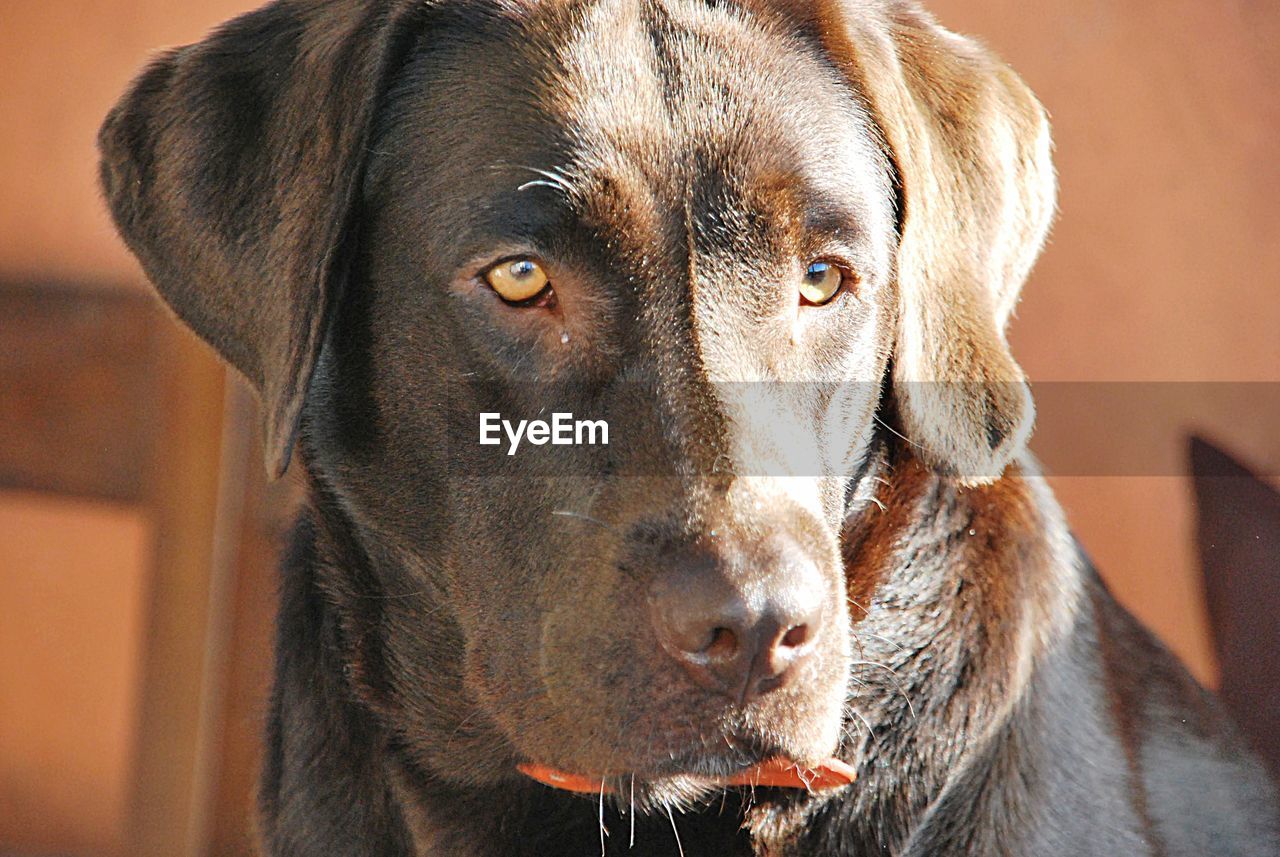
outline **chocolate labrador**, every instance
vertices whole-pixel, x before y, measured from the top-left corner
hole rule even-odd
[[[102,182],[119,230],[172,310],[252,382],[261,397],[268,468],[282,474],[295,450],[310,490],[283,566],[275,678],[260,799],[262,848],[270,855],[1204,855],[1280,855],[1272,788],[1215,703],[1102,588],[1024,449],[1034,409],[1003,329],[1052,218],[1055,188],[1046,113],[1016,76],[976,43],[945,30],[911,2],[877,0],[280,0],[151,63],[101,130]]]

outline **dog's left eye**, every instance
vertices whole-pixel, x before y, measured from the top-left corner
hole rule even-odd
[[[854,276],[845,268],[832,262],[820,261],[813,261],[807,267],[799,286],[800,295],[803,304],[819,306],[829,302],[838,294],[845,282]]]
[[[550,289],[549,277],[541,264],[532,259],[522,257],[497,263],[484,272],[483,277],[489,286],[508,303],[521,304],[532,301]]]

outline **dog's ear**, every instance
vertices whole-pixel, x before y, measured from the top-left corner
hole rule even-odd
[[[308,385],[331,312],[347,273],[366,148],[377,100],[411,35],[410,3],[281,1],[229,22],[200,43],[170,51],[153,61],[109,114],[99,134],[101,180],[112,215],[125,240],[170,308],[256,386],[262,403],[268,469],[277,477],[286,470]]]
[[[864,97],[883,136],[898,186],[899,249],[897,259],[898,316],[892,384],[903,429],[929,464],[973,484],[993,480],[1027,441],[1035,411],[1023,373],[1011,355],[1003,332],[1021,287],[1044,241],[1054,211],[1056,191],[1046,113],[1019,77],[977,43],[946,30],[912,2],[828,0],[811,25]]]

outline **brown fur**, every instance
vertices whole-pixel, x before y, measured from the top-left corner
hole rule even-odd
[[[280,0],[152,63],[102,128],[103,185],[119,228],[169,306],[253,383],[262,396],[269,469],[282,472],[296,444],[310,492],[283,569],[275,683],[261,798],[263,846],[269,855],[764,854],[1196,854],[1177,845],[1213,837],[1218,853],[1264,856],[1277,842],[1264,779],[1199,692],[1102,592],[1023,449],[1033,413],[1025,382],[1004,341],[1004,326],[1049,224],[1054,190],[1045,112],[1013,74],[978,45],[944,30],[911,2],[654,0]],[[778,543],[819,575],[821,614],[811,650],[775,689],[748,700],[710,690],[663,649],[650,612],[665,583],[707,573],[745,598],[789,592]],[[608,447],[528,447],[515,457],[475,442],[480,412],[527,419],[556,410],[611,423]],[[811,764],[835,752],[858,767],[858,783],[833,793],[715,790],[706,781],[775,755]],[[506,305],[479,276],[495,260],[534,254],[550,268],[556,297],[537,308]],[[593,803],[540,786],[515,771],[522,760],[606,777],[612,794]],[[834,258],[856,273],[846,292],[824,307],[801,306],[795,286],[809,260]],[[1151,697],[1120,651],[1164,679]]]

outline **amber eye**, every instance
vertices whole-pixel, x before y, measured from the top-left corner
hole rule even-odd
[[[845,279],[853,275],[845,269],[833,263],[815,260],[808,265],[799,286],[802,302],[811,305],[822,305],[833,299],[838,293]]]
[[[501,262],[488,269],[483,275],[485,280],[494,291],[505,300],[512,303],[520,303],[534,298],[549,287],[549,277],[539,263],[529,258],[517,258]]]

